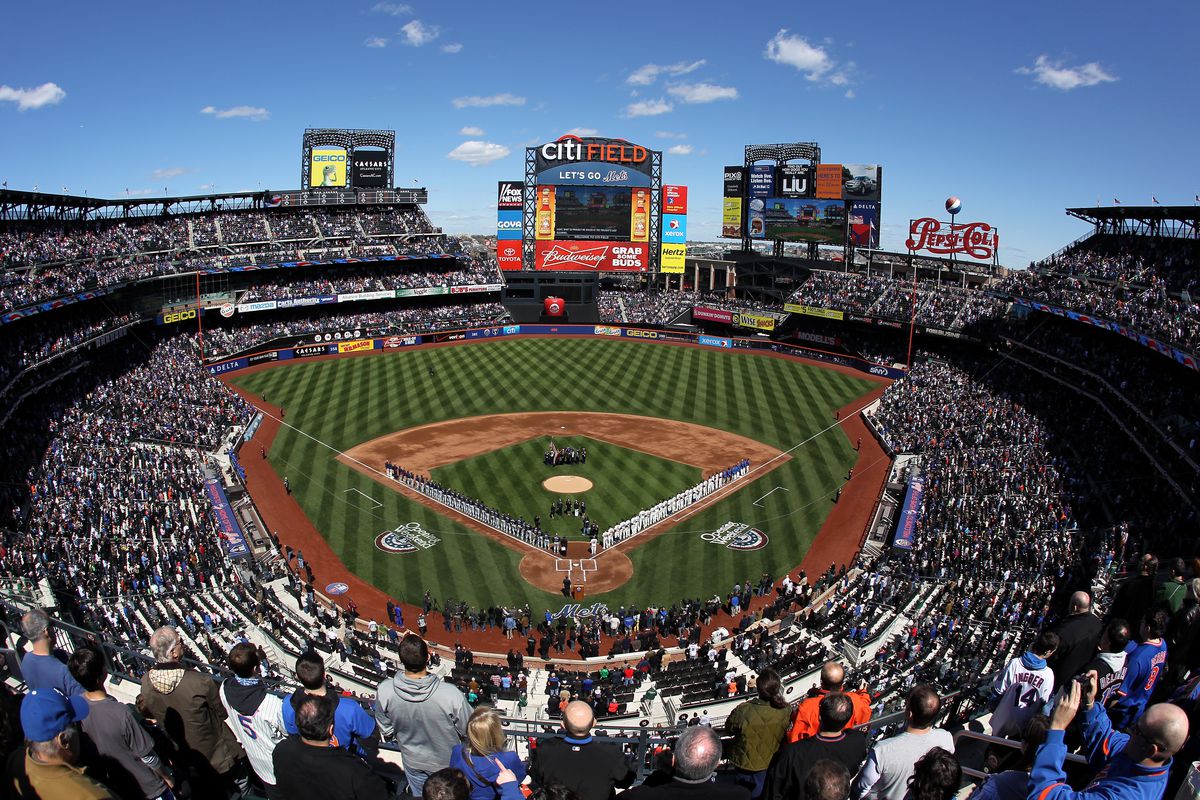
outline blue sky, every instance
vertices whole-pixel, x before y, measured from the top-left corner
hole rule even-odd
[[[941,215],[944,198],[955,193],[965,202],[960,221],[986,220],[1000,228],[1003,264],[1023,267],[1088,231],[1062,212],[1066,206],[1105,204],[1191,203],[1200,189],[1200,161],[1196,157],[1199,3],[1167,2],[1141,12],[1113,2],[735,4],[706,0],[684,4],[304,2],[10,3],[4,13],[6,40],[0,63],[0,175],[12,187],[110,196],[178,194],[297,187],[304,127],[377,127],[397,130],[396,183],[430,187],[429,215],[451,232],[494,232],[496,180],[522,177],[523,148],[574,131],[616,137],[664,150],[664,180],[690,186],[689,239],[715,240],[720,226],[721,166],[740,162],[746,143],[817,141],[825,161],[884,165],[883,245],[901,248],[910,217]]]

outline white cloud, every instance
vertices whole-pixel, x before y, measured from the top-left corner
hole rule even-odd
[[[388,40],[383,37],[373,36],[367,38],[364,43],[367,48],[381,48],[386,47]]]
[[[440,47],[441,52],[449,54],[455,54],[461,52],[463,45],[462,43],[448,43]]]
[[[678,144],[668,148],[667,153],[671,155],[688,155],[694,152],[693,146],[689,144]]]
[[[66,96],[66,92],[53,82],[48,82],[33,88],[13,88],[6,85],[0,85],[0,101],[15,102],[20,111],[39,108],[61,102]]]
[[[650,85],[662,74],[673,76],[678,76],[690,73],[701,67],[707,62],[703,59],[690,62],[679,62],[669,65],[647,64],[642,66],[635,70],[627,77],[626,82],[632,85]]]
[[[576,127],[567,131],[566,134],[582,137],[595,137],[598,133],[597,129],[585,127]]]
[[[269,119],[270,113],[266,108],[246,105],[240,105],[225,109],[219,109],[210,105],[203,108],[200,113],[214,116],[219,119],[236,118],[245,118],[255,122],[260,122]]]
[[[690,104],[697,104],[713,102],[719,100],[729,100],[738,98],[738,90],[734,87],[725,87],[702,82],[694,84],[679,84],[668,87],[667,91],[671,94]]]
[[[805,74],[809,81],[819,81],[835,67],[834,61],[823,47],[811,44],[801,35],[789,35],[787,29],[782,29],[768,42],[764,55],[767,59],[783,65],[791,66]]]
[[[403,43],[413,46],[422,46],[436,39],[440,34],[440,30],[437,26],[431,25],[426,25],[417,20],[413,20],[402,26],[401,31],[405,38]]]
[[[455,98],[451,101],[456,108],[506,106],[523,106],[526,102],[526,98],[507,93],[501,93],[496,95],[486,96],[468,96]]]
[[[405,4],[383,1],[377,3],[373,6],[372,11],[386,14],[394,16],[404,16],[412,13],[412,8]]]
[[[673,105],[668,101],[662,98],[655,100],[647,100],[635,102],[630,104],[626,107],[625,116],[629,117],[652,116],[659,115],[673,111]]]
[[[686,139],[688,134],[668,131],[656,131],[655,136],[659,138],[670,139]]]
[[[845,92],[845,99],[853,99],[857,96],[853,89],[850,89]]]
[[[205,184],[200,184],[198,188],[202,191],[210,191],[216,188],[214,183],[203,183]]]
[[[476,126],[465,126],[459,130],[459,135],[470,136],[481,136],[485,135],[485,131],[481,128]]]
[[[509,148],[499,144],[475,140],[470,140],[460,144],[447,154],[447,158],[464,162],[472,166],[484,165],[508,156],[510,152]]]
[[[182,167],[172,167],[168,168],[161,168],[152,170],[151,177],[157,180],[162,180],[177,177],[191,172],[192,168]]]
[[[1067,91],[1082,87],[1088,87],[1118,80],[1116,76],[1109,73],[1097,62],[1091,62],[1075,67],[1066,67],[1060,62],[1053,62],[1045,55],[1039,55],[1032,67],[1021,67],[1015,71],[1020,74],[1031,74],[1035,76],[1035,82],[1063,91]]]

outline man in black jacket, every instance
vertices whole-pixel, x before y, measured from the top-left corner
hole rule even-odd
[[[540,742],[530,767],[530,774],[537,785],[559,783],[578,793],[582,800],[608,800],[614,796],[616,787],[627,788],[636,777],[617,745],[594,742],[590,733],[595,719],[592,708],[583,701],[573,701],[566,705],[563,715],[564,738],[544,739]]]
[[[334,720],[334,706],[321,697],[306,695],[299,701],[296,711],[296,723],[301,735],[287,738],[276,747],[273,753],[274,770],[280,794],[292,800],[387,800],[389,793],[387,783],[362,758],[343,748],[330,746]]]
[[[1091,598],[1086,592],[1078,591],[1071,596],[1069,615],[1051,630],[1060,637],[1060,645],[1048,663],[1054,673],[1055,687],[1065,686],[1067,681],[1079,674],[1095,654],[1104,623],[1091,612]]]
[[[1154,605],[1156,593],[1155,577],[1158,567],[1158,559],[1148,552],[1140,560],[1139,573],[1123,582],[1118,589],[1108,613],[1108,620],[1119,618],[1136,624],[1142,619],[1149,608]]]
[[[707,726],[688,727],[679,737],[672,751],[673,767],[673,777],[669,782],[653,785],[644,784],[621,795],[628,800],[686,800],[691,798],[707,800],[749,800],[750,792],[748,788],[731,783],[714,782],[714,775],[722,753],[720,737],[712,728]]]
[[[823,759],[832,759],[844,765],[850,775],[856,774],[866,758],[868,748],[865,734],[860,731],[846,728],[853,712],[853,703],[845,693],[831,692],[822,697],[819,704],[819,726],[816,735],[785,746],[780,752],[769,773],[764,797],[773,800],[798,797],[802,794],[809,772],[817,762]]]

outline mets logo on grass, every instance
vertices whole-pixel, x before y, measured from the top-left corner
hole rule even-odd
[[[700,534],[702,539],[716,544],[724,545],[727,549],[743,551],[756,550],[766,546],[769,540],[767,535],[761,530],[739,522],[727,522],[715,531]]]
[[[431,548],[440,542],[440,538],[424,530],[418,522],[411,522],[398,526],[390,531],[386,531],[378,535],[375,541],[376,548],[390,553],[409,554]]]

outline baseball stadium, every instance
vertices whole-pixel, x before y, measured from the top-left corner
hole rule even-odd
[[[663,101],[636,100],[605,135],[580,127],[484,151],[500,176],[480,170],[423,182],[399,177],[433,157],[412,129],[297,128],[299,170],[277,188],[140,196],[0,187],[0,512],[1,731],[10,797],[219,798],[339,797],[736,798],[871,800],[1070,796],[1197,797],[1200,713],[1200,557],[1196,557],[1200,414],[1200,212],[1195,204],[1077,205],[1038,212],[1071,219],[1075,237],[1031,261],[999,238],[1027,224],[985,197],[911,202],[915,163],[877,163],[861,142],[896,160],[883,138],[759,143],[751,122],[699,178],[683,134],[644,131],[638,118],[738,92],[685,80],[706,61],[644,66],[623,79],[638,88],[668,76]],[[0,115],[57,106],[67,95],[2,86]],[[465,190],[488,210],[466,233],[437,197]],[[268,122],[266,108],[204,106],[205,121]],[[462,95],[455,109],[523,109],[524,97]],[[796,37],[780,29],[762,60],[787,64]],[[413,19],[402,34],[413,48],[440,35]],[[405,16],[411,9],[387,2],[363,14]]]

